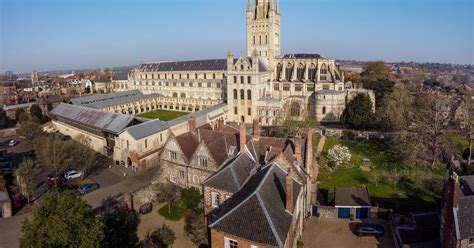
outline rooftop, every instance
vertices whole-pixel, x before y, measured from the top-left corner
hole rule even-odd
[[[100,109],[106,108],[119,105],[125,104],[142,100],[149,98],[153,98],[161,96],[161,94],[152,94],[144,95],[141,91],[137,90],[131,90],[129,91],[120,92],[105,94],[99,94],[90,96],[71,99],[70,102],[75,105],[78,105],[91,108]]]
[[[335,206],[371,206],[370,201],[368,194],[368,192],[366,188],[361,188],[352,187],[348,188],[336,188],[335,193]]]

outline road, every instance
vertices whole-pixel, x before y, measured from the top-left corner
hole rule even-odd
[[[94,208],[98,208],[103,200],[109,197],[114,197],[133,192],[151,183],[151,182],[159,167],[155,167],[149,168],[137,174],[131,174],[125,178],[117,176],[124,168],[115,167],[111,169],[106,169],[97,174],[91,175],[89,180],[97,182],[103,186],[95,191],[83,196],[83,199]],[[19,247],[19,242],[21,235],[21,223],[26,219],[32,217],[32,212],[20,215],[17,215],[7,219],[0,219],[0,248],[14,248]]]

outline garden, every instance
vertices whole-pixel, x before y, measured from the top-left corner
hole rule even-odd
[[[334,193],[335,187],[366,187],[373,204],[386,208],[410,210],[423,209],[434,207],[439,203],[446,171],[445,166],[441,165],[432,168],[411,166],[403,163],[400,156],[387,140],[352,140],[345,138],[328,137],[319,158],[320,170],[318,177],[318,186],[327,203],[331,203],[334,199]]]
[[[166,110],[158,109],[160,110],[156,110],[149,112],[143,113],[138,115],[138,117],[140,117],[148,119],[158,119],[164,121],[169,121],[188,114],[187,112],[180,112],[176,111]]]

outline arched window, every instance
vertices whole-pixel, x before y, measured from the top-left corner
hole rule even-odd
[[[287,66],[286,71],[285,69],[286,76],[286,80],[289,81],[291,80],[293,72],[293,68],[294,64],[293,66],[290,62]]]
[[[195,79],[198,79],[198,74],[196,73],[195,75]]]
[[[316,77],[316,68],[315,64],[311,64],[308,70],[308,78],[310,81],[314,81]]]
[[[245,99],[245,93],[243,89],[241,89],[240,92],[240,99],[243,100]]]
[[[252,100],[251,94],[251,90],[247,90],[247,100]]]
[[[189,74],[187,74],[187,79],[189,79]]]
[[[322,109],[322,114],[326,114],[326,108],[324,105]]]
[[[299,117],[300,115],[300,107],[298,103],[292,103],[291,106],[290,110],[291,114],[291,116],[295,117]]]
[[[265,44],[268,44],[268,36],[266,34],[265,39]]]
[[[280,62],[277,66],[277,72],[276,79],[279,81],[281,81],[281,75],[283,66]]]
[[[263,37],[259,36],[259,44],[262,44],[262,38]]]
[[[216,75],[217,74],[213,73],[213,79],[216,79]]]
[[[253,43],[255,46],[256,42],[256,36],[253,36]]]
[[[234,99],[238,99],[238,93],[237,89],[234,89],[233,91]]]
[[[320,71],[320,80],[327,80],[327,78],[328,68],[326,64],[322,64]]]
[[[299,81],[303,81],[305,72],[305,66],[301,63],[300,63],[297,69],[297,78]]]

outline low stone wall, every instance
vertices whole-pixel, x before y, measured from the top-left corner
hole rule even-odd
[[[337,217],[337,210],[335,207],[327,206],[318,206],[318,213],[320,218],[332,219],[336,219]]]

